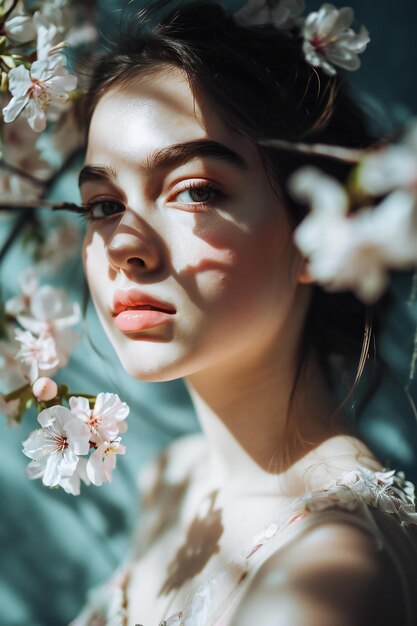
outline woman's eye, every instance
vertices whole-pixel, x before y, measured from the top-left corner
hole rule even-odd
[[[91,202],[84,205],[85,211],[85,216],[90,220],[95,220],[113,216],[123,211],[125,207],[117,201],[109,200],[97,200],[92,202]]]
[[[203,185],[194,185],[179,191],[176,195],[176,201],[181,204],[186,204],[197,205],[195,204],[207,205],[223,198],[225,194],[218,188],[211,184],[207,184]]]

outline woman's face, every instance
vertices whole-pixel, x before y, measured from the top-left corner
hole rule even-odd
[[[79,178],[83,204],[90,205],[89,222],[84,248],[84,264],[92,296],[101,322],[125,369],[135,377],[145,380],[167,380],[255,357],[261,345],[283,342],[296,323],[301,328],[299,309],[306,307],[306,298],[300,298],[300,258],[292,243],[292,232],[284,209],[270,185],[255,145],[226,126],[204,98],[195,99],[185,76],[179,69],[171,68],[111,89],[99,100],[92,117],[85,166]]]

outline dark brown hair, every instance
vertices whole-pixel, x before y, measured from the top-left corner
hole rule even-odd
[[[372,142],[362,114],[347,94],[346,88],[339,76],[330,77],[305,61],[300,36],[295,28],[289,31],[278,30],[271,25],[248,27],[238,25],[231,14],[215,2],[190,2],[179,4],[177,0],[160,0],[135,13],[122,30],[118,44],[108,53],[97,60],[92,76],[91,86],[86,102],[87,125],[99,98],[111,87],[119,86],[168,65],[175,65],[185,72],[195,96],[202,94],[211,100],[224,123],[256,144],[272,185],[282,199],[294,228],[304,217],[307,209],[292,199],[287,190],[288,177],[301,166],[311,162],[312,157],[259,145],[259,141],[266,138],[277,138],[292,141],[315,142],[361,148]],[[307,351],[313,346],[325,370],[329,374],[329,356],[334,354],[363,363],[368,352],[370,333],[369,310],[350,293],[330,294],[315,286],[306,325],[300,358],[301,364]],[[348,177],[351,165],[340,161],[314,157],[315,164],[341,181]]]

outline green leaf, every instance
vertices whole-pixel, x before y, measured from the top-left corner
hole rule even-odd
[[[9,92],[8,91],[8,76],[7,72],[2,71],[0,67],[0,92],[5,93]]]
[[[1,59],[4,65],[10,70],[15,68],[16,67],[16,63],[12,56],[8,55],[1,55]]]

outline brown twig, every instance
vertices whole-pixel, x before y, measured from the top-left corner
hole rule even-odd
[[[351,163],[358,163],[364,156],[366,151],[360,149],[346,148],[324,144],[309,144],[297,142],[292,142],[276,139],[262,139],[257,141],[258,144],[269,147],[276,148],[283,150],[318,156],[322,156]]]

